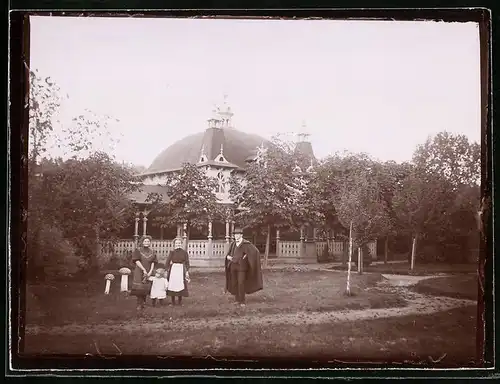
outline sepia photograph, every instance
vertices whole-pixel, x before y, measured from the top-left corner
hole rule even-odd
[[[25,356],[148,357],[178,357],[247,360],[282,359],[344,364],[366,362],[440,368],[479,367],[477,329],[483,319],[478,302],[478,263],[481,246],[481,179],[482,103],[479,23],[475,22],[194,17],[29,16],[29,98],[27,246],[22,345]]]

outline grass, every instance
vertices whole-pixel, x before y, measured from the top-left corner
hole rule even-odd
[[[420,281],[415,285],[414,290],[420,293],[425,294],[444,296],[465,299],[477,300],[478,290],[478,279],[476,275],[454,275],[456,276],[440,277],[427,279]]]
[[[247,296],[248,307],[246,312],[263,314],[288,313],[299,311],[323,311],[404,306],[406,302],[396,294],[373,292],[364,289],[374,286],[381,276],[369,274],[352,276],[352,285],[355,296],[348,297],[344,295],[346,279],[345,274],[336,272],[324,271],[292,272],[288,271],[264,271],[264,290],[252,295]],[[104,280],[99,279],[86,282],[62,282],[52,286],[28,286],[27,298],[26,323],[31,324],[51,326],[75,323],[98,324],[126,321],[137,317],[136,298],[132,296],[127,297],[119,292],[119,281],[114,280],[110,295],[104,295]],[[184,299],[184,305],[174,311],[169,311],[169,317],[181,319],[192,319],[231,315],[238,311],[233,304],[234,300],[232,296],[224,293],[225,278],[223,273],[193,273],[189,287],[190,297]],[[155,320],[165,318],[167,308],[152,308],[148,305],[142,315],[143,319]]]
[[[353,296],[345,296],[345,273],[334,271],[277,271],[265,270],[264,275],[264,290],[247,297],[248,305],[244,310],[234,306],[232,296],[224,294],[224,274],[192,272],[189,296],[181,307],[146,308],[141,314],[136,311],[134,297],[127,297],[119,292],[119,281],[114,280],[110,295],[104,295],[104,280],[100,278],[82,282],[60,282],[50,286],[28,286],[26,320],[28,326],[42,326],[36,333],[28,333],[25,337],[25,352],[29,354],[75,354],[199,356],[254,358],[273,358],[355,361],[363,359],[379,362],[406,361],[434,365],[431,359],[440,360],[438,364],[444,367],[469,365],[474,358],[476,309],[472,306],[428,315],[403,315],[395,317],[348,321],[330,319],[328,311],[339,313],[352,309],[386,308],[403,307],[408,303],[397,292],[372,289],[381,278],[380,274],[352,275]],[[448,286],[464,285],[457,280]],[[319,312],[327,315],[320,321],[315,321],[320,317]]]
[[[365,266],[364,271],[368,272],[386,274],[399,274],[406,275],[423,276],[441,274],[454,274],[473,273],[477,271],[477,264],[444,264],[438,263],[420,264],[416,264],[413,271],[410,269],[410,265],[407,263],[389,263],[387,264],[373,264],[369,266]],[[338,270],[347,270],[347,266],[335,266],[331,269]]]
[[[312,359],[319,361],[332,361],[353,362],[365,360],[384,363],[399,362],[445,367],[472,366],[474,362],[476,311],[472,306],[430,315],[321,324],[288,324],[256,325],[250,328],[237,325],[219,327],[209,332],[198,332],[187,329],[166,328],[160,332],[149,330],[145,327],[140,336],[124,331],[114,333],[57,335],[40,334],[30,336],[26,344],[28,353],[103,354],[116,355],[120,353],[127,355],[211,356],[217,358],[236,356],[240,358],[263,359],[267,358]]]

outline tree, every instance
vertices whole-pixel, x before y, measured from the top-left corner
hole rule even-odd
[[[418,146],[413,155],[413,162],[416,167],[421,170],[438,175],[449,181],[450,185],[456,188],[462,185],[478,185],[480,178],[480,145],[476,142],[469,142],[468,138],[464,135],[455,135],[445,131],[439,133],[433,137],[429,137],[423,145]]]
[[[38,70],[30,72],[29,118],[29,146],[28,155],[30,163],[29,171],[34,171],[34,167],[37,163],[41,156],[45,155],[46,149],[47,139],[53,130],[54,117],[57,115],[61,102],[60,89],[54,81],[49,77],[43,78],[38,75]]]
[[[88,261],[91,268],[99,267],[98,252],[101,239],[116,240],[121,230],[129,223],[132,216],[133,208],[132,204],[127,198],[128,194],[138,188],[134,177],[128,169],[118,164],[107,154],[98,152],[85,159],[70,159],[49,176],[47,186],[48,192],[57,203],[52,214],[52,219],[63,229],[64,237],[70,239],[79,248],[82,257]]]
[[[465,135],[453,134],[446,132],[442,132],[429,138],[424,145],[418,147],[414,154],[413,161],[418,168],[424,169],[445,180],[450,189],[446,192],[453,195],[448,214],[449,219],[446,231],[442,234],[438,244],[442,254],[442,258],[451,261],[465,261],[471,246],[476,246],[479,239],[475,222],[475,218],[480,202],[480,191],[479,187],[480,175],[480,143],[469,141]]]
[[[112,151],[117,143],[119,142],[119,138],[111,132],[109,124],[113,122],[119,122],[119,120],[108,115],[100,115],[86,108],[82,114],[75,117],[67,124],[63,125],[60,133],[55,137],[55,141],[58,148],[63,148],[65,151],[65,155],[74,158],[85,158],[97,152],[105,152]]]
[[[402,231],[412,237],[413,243],[411,260],[415,260],[417,249],[417,241],[420,239],[424,240],[432,237],[436,238],[448,228],[449,218],[449,213],[452,206],[453,196],[450,192],[450,188],[445,181],[437,175],[423,172],[420,168],[415,167],[409,175],[405,178],[402,188],[397,191],[394,197],[394,206],[398,215],[399,227]]]
[[[216,180],[206,175],[203,169],[193,164],[185,163],[180,171],[170,174],[164,184],[167,198],[165,202],[162,196],[156,193],[152,193],[148,195],[148,201],[153,202],[153,208],[158,211],[162,212],[171,222],[180,223],[185,223],[190,227],[202,228],[206,226],[209,221],[219,218],[223,215],[222,207],[218,202],[215,192],[217,184]]]
[[[424,249],[422,257],[435,259],[439,257],[435,252],[441,248],[441,254],[462,254],[466,252],[463,245],[461,253],[456,251],[456,247],[466,238],[470,237],[475,231],[475,216],[479,205],[480,149],[477,143],[470,143],[464,135],[454,135],[447,132],[442,132],[428,139],[424,144],[417,147],[413,157],[412,171],[404,181],[404,186],[395,197],[395,201],[399,215],[402,230],[412,234],[413,239],[412,260],[416,259],[417,247],[417,238],[434,248],[432,254]],[[455,251],[445,250],[451,247],[455,247]]]
[[[108,128],[109,117],[98,117],[87,111],[73,120],[71,124],[64,124],[56,119],[59,107],[64,99],[58,86],[48,77],[44,78],[32,71],[30,75],[30,106],[28,188],[28,263],[29,271],[37,269],[33,262],[42,256],[55,253],[47,249],[46,242],[40,236],[45,232],[50,239],[56,236],[72,236],[72,246],[76,245],[80,252],[89,256],[96,256],[94,245],[100,236],[113,232],[112,228],[119,228],[127,205],[117,196],[123,196],[131,186],[129,176],[119,172],[118,167],[107,155],[96,153],[97,138],[101,136],[110,136]],[[65,162],[61,159],[51,159],[50,144],[55,142],[58,146],[71,150],[64,155],[72,154],[73,158]],[[94,234],[89,233],[84,226],[93,226]],[[59,124],[63,129],[55,130],[55,124]],[[61,253],[67,252],[70,259],[67,246]],[[66,239],[61,239],[60,244],[66,243]],[[83,201],[84,207],[77,206]],[[117,179],[122,183],[117,186]],[[92,247],[85,243],[93,243]]]
[[[282,227],[294,225],[294,212],[297,208],[298,197],[302,189],[294,175],[295,161],[289,143],[284,142],[274,139],[274,144],[259,153],[257,160],[247,168],[243,182],[238,178],[232,177],[230,181],[230,193],[237,206],[242,208],[241,212],[236,215],[236,219],[248,227],[267,227],[267,235],[264,265],[267,265],[269,253],[271,225]]]
[[[308,180],[307,187],[303,196],[303,200],[299,206],[303,208],[308,214],[307,218],[318,226],[324,232],[331,230],[339,230],[343,228],[339,221],[335,204],[336,203],[334,191],[337,186],[335,178],[337,170],[328,159],[316,165],[313,172],[307,174]]]
[[[397,193],[400,192],[404,181],[408,176],[412,169],[412,164],[405,162],[401,163],[397,163],[393,161],[388,161],[381,163],[374,163],[374,175],[379,188],[380,197],[385,207],[389,220],[385,233],[381,233],[385,238],[384,263],[387,263],[389,247],[389,238],[398,234],[398,215],[394,206],[394,198]]]
[[[53,118],[56,116],[59,109],[61,100],[59,88],[50,77],[42,78],[37,71],[30,71],[29,115],[28,160],[28,210],[27,214],[28,232],[28,251],[27,260],[30,277],[34,277],[37,273],[40,256],[41,231],[44,226],[44,205],[46,196],[43,193],[43,183],[42,178],[38,176],[42,173],[39,161],[46,151],[46,147],[47,139],[53,130]],[[48,198],[47,202],[52,201]]]
[[[359,248],[363,247],[370,241],[377,238],[382,234],[386,233],[391,224],[387,209],[382,197],[380,185],[377,179],[377,163],[364,154],[346,154],[342,156],[337,154],[326,159],[322,166],[328,169],[324,171],[328,176],[323,181],[322,189],[330,192],[330,204],[335,207],[336,216],[344,228],[352,228],[353,243]],[[363,261],[359,260],[358,267],[361,273]]]

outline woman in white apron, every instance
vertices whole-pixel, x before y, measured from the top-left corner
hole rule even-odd
[[[175,298],[178,297],[178,304],[181,305],[182,301],[182,297],[188,297],[189,295],[188,291],[189,273],[188,274],[189,266],[189,259],[188,254],[182,247],[182,239],[176,238],[174,241],[174,250],[170,252],[166,261],[166,266],[168,270],[168,286],[167,295],[171,297],[172,303],[175,306]]]

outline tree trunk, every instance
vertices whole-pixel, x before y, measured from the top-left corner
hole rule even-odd
[[[350,244],[350,239],[348,243],[347,241],[347,248],[345,242],[343,243],[343,247],[341,257],[341,261],[343,267],[345,265],[347,260],[349,257],[349,247],[352,247],[352,244]]]
[[[186,229],[186,234],[185,249],[187,253],[188,250],[188,245],[190,237],[191,226],[189,223]]]
[[[386,236],[385,242],[384,259],[384,264],[387,264],[388,260],[388,250],[389,240],[389,236]]]
[[[411,257],[410,270],[414,270],[416,254],[417,246],[417,236],[416,234],[413,238],[412,248]]]
[[[360,245],[358,248],[358,273],[361,274],[363,273],[363,255],[362,250]]]
[[[411,264],[412,256],[413,240],[413,236],[410,236],[409,248],[410,250],[408,253],[407,260],[409,264]]]
[[[272,225],[268,224],[267,229],[267,233],[265,250],[264,261],[264,266],[267,267],[268,265],[268,261],[270,244],[271,226]]]
[[[348,263],[347,280],[346,293],[349,297],[351,295],[350,282],[351,271],[352,257],[352,224],[351,222],[349,234],[348,255]],[[343,252],[342,259],[345,260],[345,252]]]
[[[100,268],[99,263],[100,258],[101,254],[101,247],[100,240],[99,227],[95,225],[94,229],[95,235],[95,251],[91,253],[90,258],[91,256],[91,270],[97,270]]]

